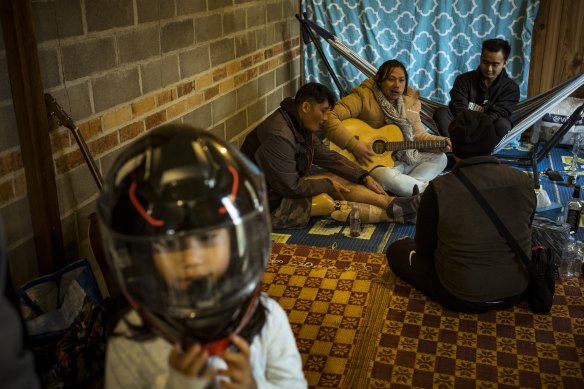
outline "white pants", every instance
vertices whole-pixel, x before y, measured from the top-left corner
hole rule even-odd
[[[433,179],[443,171],[447,164],[447,156],[443,153],[432,153],[432,158],[428,161],[422,162],[416,165],[409,165],[400,161],[396,161],[394,167],[377,167],[372,170],[370,175],[383,186],[385,190],[393,193],[398,196],[411,196],[413,191],[414,185],[418,185],[420,193],[425,189],[429,181]]]

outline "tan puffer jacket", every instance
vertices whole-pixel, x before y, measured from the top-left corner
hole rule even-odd
[[[362,84],[355,88],[346,96],[334,105],[334,109],[329,113],[327,121],[323,124],[322,131],[327,138],[338,146],[351,152],[359,141],[354,136],[341,122],[350,118],[356,118],[365,122],[373,128],[379,128],[385,125],[384,114],[380,106],[377,102],[373,91],[374,79],[367,79]],[[441,140],[446,138],[440,136],[432,135],[426,131],[421,121],[420,116],[421,105],[418,97],[419,93],[409,86],[403,97],[407,116],[409,120],[413,123],[413,130],[414,140],[418,141],[425,140]]]

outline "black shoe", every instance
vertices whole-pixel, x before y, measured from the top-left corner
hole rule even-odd
[[[416,183],[413,187],[412,194],[412,196],[415,196],[419,194],[420,192],[419,188],[417,184]]]
[[[406,224],[407,223],[412,224],[416,223],[417,216],[417,212],[421,199],[422,194],[418,194],[410,197],[396,197],[391,203],[386,210],[387,215],[393,222]]]

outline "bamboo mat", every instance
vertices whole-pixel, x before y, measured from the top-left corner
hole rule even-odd
[[[525,303],[508,310],[478,314],[462,314],[445,310],[399,280],[389,271],[383,254],[275,243],[263,283],[263,289],[280,303],[287,313],[301,353],[306,377],[310,388],[466,387],[547,387],[584,388],[584,281],[580,278],[557,284],[555,303],[551,315],[537,315],[529,312]]]

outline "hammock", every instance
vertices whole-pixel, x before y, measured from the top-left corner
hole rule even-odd
[[[564,82],[541,94],[519,102],[511,116],[511,120],[515,124],[509,133],[504,136],[494,149],[493,154],[498,153],[524,131],[538,121],[542,116],[565,98],[571,94],[584,84],[584,71],[582,73]],[[367,61],[348,47],[329,31],[309,20],[296,15],[301,24],[304,33],[308,34],[340,90],[340,85],[337,81],[312,31],[319,35],[342,56],[369,78],[373,78],[377,71],[376,67]],[[448,106],[420,96],[422,109],[420,114],[422,122],[434,132],[438,132],[432,117],[434,110],[441,107]],[[311,43],[304,34],[304,40],[306,44]]]

